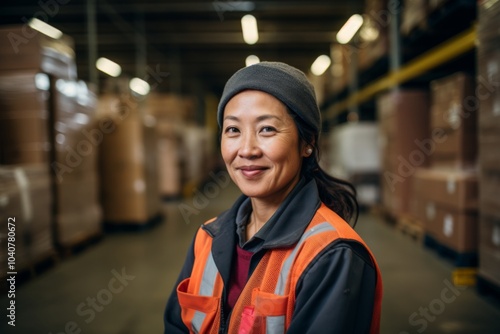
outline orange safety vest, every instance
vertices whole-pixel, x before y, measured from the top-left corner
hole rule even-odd
[[[369,252],[377,273],[375,297],[370,334],[379,334],[382,293],[382,281],[378,266],[373,255],[359,235],[338,215],[322,204],[296,245],[281,249],[275,249],[266,253],[257,266],[246,284],[233,309],[229,322],[229,333],[248,334],[273,333],[285,333],[290,324],[295,304],[295,291],[299,278],[310,263],[323,249],[336,239],[352,240],[363,244]],[[212,239],[204,230],[200,229],[197,234],[194,249],[195,259],[191,276],[180,282],[177,288],[177,293],[183,321],[191,333],[210,334],[218,333],[220,325],[223,281],[214,262],[211,251]]]

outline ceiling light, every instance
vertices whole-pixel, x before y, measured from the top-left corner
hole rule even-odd
[[[336,38],[339,43],[344,44],[348,43],[353,37],[362,25],[363,24],[363,20],[362,16],[358,14],[353,14],[347,21],[337,34]]]
[[[331,63],[331,58],[326,55],[320,55],[314,62],[311,67],[311,71],[314,75],[319,76],[320,76],[327,70]]]
[[[31,28],[44,34],[50,37],[55,39],[59,39],[63,34],[60,30],[36,18],[32,18],[28,23],[28,24]]]
[[[102,57],[96,61],[96,65],[97,69],[113,77],[118,77],[121,73],[121,66],[116,63],[106,58]]]
[[[249,55],[246,59],[246,65],[247,67],[255,64],[259,63],[260,61],[259,57],[258,57],[254,55]]]
[[[251,45],[256,43],[257,42],[259,38],[258,34],[257,21],[255,17],[249,14],[243,16],[241,20],[243,36],[244,40],[246,43]]]
[[[141,79],[137,78],[134,78],[130,80],[129,86],[131,90],[140,95],[147,95],[150,91],[150,85],[145,81]]]

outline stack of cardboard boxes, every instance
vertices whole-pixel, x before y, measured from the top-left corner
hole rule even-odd
[[[157,142],[156,124],[154,118],[146,117],[142,114],[137,100],[127,94],[120,95],[107,95],[101,96],[98,107],[99,121],[103,126],[105,132],[99,152],[99,168],[101,179],[101,195],[104,219],[108,227],[118,226],[144,226],[155,220],[160,215],[160,199],[158,189]]]
[[[73,77],[77,74],[74,66],[72,49],[66,45],[69,41],[63,38],[57,41],[46,37],[32,30],[28,26],[0,28],[0,106],[0,201],[2,225],[0,235],[1,243],[6,246],[0,250],[1,261],[4,265],[8,257],[7,253],[8,221],[15,224],[15,269],[21,271],[52,255],[54,251],[53,228],[53,202],[52,181],[49,166],[51,145],[49,130],[51,76]]]
[[[65,35],[56,40],[30,29],[27,25],[3,28],[0,31],[2,43],[0,50],[0,124],[1,130],[0,163],[6,165],[14,165],[24,168],[36,164],[45,166],[44,170],[50,177],[50,182],[45,190],[45,196],[53,200],[47,208],[51,215],[52,226],[44,225],[45,230],[49,231],[55,245],[70,247],[100,232],[100,211],[97,199],[97,181],[95,153],[97,149],[84,137],[84,131],[93,125],[96,98],[84,83],[78,82],[72,40]],[[39,228],[36,219],[30,228]]]
[[[175,94],[164,94],[157,93],[149,95],[146,101],[145,110],[147,114],[153,116],[157,120],[158,143],[158,151],[159,189],[161,197],[166,198],[175,198],[181,195],[182,191],[182,174],[181,170],[182,162],[182,154],[181,150],[183,131],[186,121],[192,117],[192,107],[189,101]]]
[[[377,110],[380,126],[381,166],[382,170],[381,175],[382,203],[388,214],[396,220],[410,213],[410,199],[413,192],[412,180],[418,167],[427,166],[429,158],[423,151],[422,141],[429,137],[429,95],[427,91],[413,90],[395,90],[379,97],[377,101]]]
[[[144,108],[146,114],[156,118],[159,137],[157,148],[157,153],[159,164],[159,180],[161,197],[166,199],[177,197],[182,194],[189,196],[208,179],[209,173],[216,168],[216,135],[211,127],[197,125],[195,114],[197,104],[192,97],[173,94],[157,93],[147,96]]]
[[[479,273],[481,277],[500,288],[500,198],[499,194],[500,188],[500,34],[498,28],[498,23],[500,19],[500,2],[482,1],[479,7],[479,19],[478,36],[479,40],[478,53],[478,79],[475,97],[480,106],[479,117],[479,154],[480,176],[480,194]]]
[[[423,151],[430,157],[431,165],[429,169],[417,169],[414,180],[414,195],[412,199],[412,211],[414,216],[423,223],[427,242],[432,244],[436,242],[457,254],[462,254],[455,258],[457,265],[474,265],[478,247],[477,239],[478,191],[476,161],[477,144],[476,117],[477,113],[473,106],[469,103],[474,95],[473,78],[463,73],[457,73],[450,76],[431,82],[431,92],[432,98],[430,135],[422,144]]]

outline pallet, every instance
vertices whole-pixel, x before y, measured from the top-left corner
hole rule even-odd
[[[122,222],[104,222],[103,227],[105,233],[118,233],[139,232],[143,232],[151,229],[156,226],[163,221],[165,217],[163,213],[159,213],[145,222],[139,222],[141,221],[124,223]]]
[[[397,221],[396,225],[396,229],[400,231],[404,234],[407,235],[417,242],[422,243],[424,236],[424,229],[421,223],[416,219],[412,217],[407,215],[402,215]]]
[[[60,262],[60,258],[57,252],[53,250],[31,262],[31,263],[22,268],[16,269],[15,280],[16,288],[37,277],[41,275],[56,266]],[[7,273],[5,271],[0,278],[0,289],[5,292],[7,288],[7,283],[6,278],[11,275],[3,276]]]
[[[69,244],[58,244],[58,250],[62,258],[65,259],[73,256],[80,253],[85,250],[95,245],[102,240],[103,234],[102,232],[98,232],[93,234],[82,237],[73,241]]]
[[[477,267],[478,263],[478,256],[477,252],[466,252],[464,253],[458,252],[440,243],[436,239],[426,233],[423,240],[424,244],[427,248],[434,250],[437,253],[442,257],[452,262],[455,267]]]

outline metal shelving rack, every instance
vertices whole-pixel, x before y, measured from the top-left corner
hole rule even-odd
[[[382,92],[406,83],[418,78],[425,74],[442,66],[474,50],[476,43],[477,28],[475,23],[446,40],[417,56],[411,60],[401,65],[401,52],[399,30],[399,18],[395,16],[393,19],[397,23],[392,29],[390,37],[391,43],[396,44],[391,46],[389,57],[391,67],[385,75],[373,80],[359,89],[354,89],[350,87],[349,92],[346,97],[333,103],[323,106],[322,110],[323,120],[329,121],[350,110],[355,110],[363,104],[373,100],[376,95]]]

